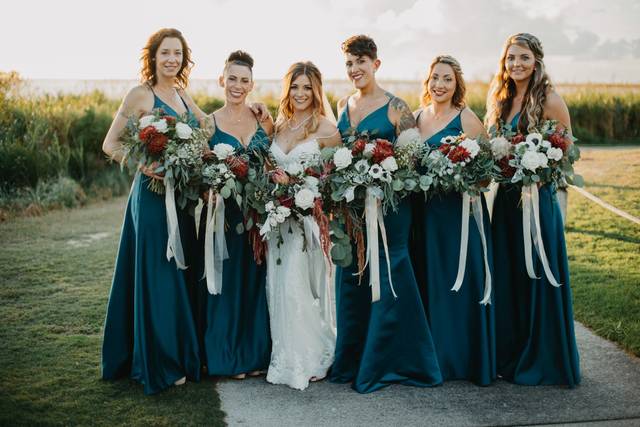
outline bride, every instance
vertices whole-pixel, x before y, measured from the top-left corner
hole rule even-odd
[[[333,361],[336,335],[332,314],[332,298],[327,295],[330,288],[330,268],[319,245],[305,245],[303,231],[295,220],[288,220],[280,226],[282,239],[272,236],[268,241],[267,266],[267,294],[272,340],[272,352],[266,380],[274,384],[285,384],[295,389],[304,390],[310,382],[324,378]],[[278,166],[286,170],[302,167],[319,159],[321,149],[342,143],[330,107],[323,94],[321,74],[316,66],[310,62],[297,62],[290,67],[284,78],[276,129],[276,135],[270,147],[271,154]],[[314,297],[311,288],[318,290],[319,300]]]

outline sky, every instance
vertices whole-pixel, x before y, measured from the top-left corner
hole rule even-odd
[[[192,72],[194,78],[217,78],[230,51],[241,49],[249,52],[255,59],[254,73],[255,79],[280,79],[292,62],[310,59],[319,67],[326,79],[344,79],[345,75],[340,43],[350,35],[363,33],[375,38],[382,65],[378,75],[380,79],[422,80],[432,58],[445,52],[459,59],[467,80],[488,80],[495,71],[503,43],[511,33],[529,32],[541,38],[545,51],[545,64],[554,82],[640,82],[640,0],[475,0],[194,0],[169,1],[163,0],[50,1],[16,0],[4,5],[0,30],[4,46],[0,61],[0,71],[17,70],[24,78],[87,79],[138,79],[140,51],[150,34],[162,27],[173,27],[181,30],[189,42],[196,65]]]

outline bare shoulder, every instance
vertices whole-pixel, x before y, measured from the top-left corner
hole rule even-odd
[[[550,110],[559,110],[567,108],[564,100],[555,90],[550,90],[547,94],[545,104],[545,110],[549,109]]]
[[[475,138],[481,135],[485,135],[486,133],[484,126],[482,122],[474,112],[469,107],[465,107],[461,112],[461,122],[464,133],[470,137]]]
[[[350,95],[348,95],[338,100],[337,105],[337,109],[339,115],[344,109],[347,105]]]
[[[544,106],[544,115],[546,119],[556,120],[562,124],[565,128],[571,129],[569,110],[563,98],[558,93],[551,89],[547,94]]]
[[[407,103],[402,99],[394,95],[388,94],[391,98],[389,102],[389,117],[396,128],[396,133],[398,134],[404,130],[416,127],[416,120]]]
[[[341,142],[341,136],[335,124],[331,121],[325,117],[322,117],[319,124],[316,134],[319,141],[321,147],[329,147],[339,145]]]
[[[120,109],[120,113],[127,116],[132,115],[140,115],[141,113],[150,111],[153,107],[154,102],[153,97],[153,93],[147,85],[142,84],[131,88],[124,98]]]

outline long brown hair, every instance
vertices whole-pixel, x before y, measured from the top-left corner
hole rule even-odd
[[[421,103],[422,107],[425,107],[431,103],[431,97],[429,89],[429,84],[434,67],[439,63],[449,65],[453,70],[456,82],[456,87],[451,101],[453,106],[460,110],[465,107],[466,84],[463,77],[463,73],[460,64],[456,59],[449,55],[439,55],[434,58],[430,66],[428,74],[423,83],[423,87],[421,97]]]
[[[183,89],[187,87],[189,74],[194,63],[191,59],[191,51],[183,35],[179,30],[171,28],[163,28],[152,34],[149,38],[146,44],[142,50],[142,54],[140,59],[142,63],[141,76],[141,81],[152,86],[157,84],[156,66],[155,59],[159,46],[165,38],[176,38],[180,40],[183,54],[181,67],[175,78],[175,84],[179,87]]]
[[[525,133],[536,128],[543,118],[543,109],[548,92],[552,89],[552,84],[546,72],[543,59],[544,55],[542,44],[538,38],[528,33],[519,33],[509,37],[504,44],[497,71],[492,81],[487,100],[487,113],[485,117],[485,124],[491,124],[504,123],[507,119],[513,103],[513,99],[516,94],[516,84],[510,77],[505,64],[508,48],[513,44],[529,50],[533,53],[535,61],[535,67],[522,101],[522,105],[517,127],[518,132]]]
[[[305,126],[305,131],[301,140],[307,139],[308,135],[317,130],[322,116],[325,115],[323,99],[322,76],[318,68],[311,62],[297,62],[291,65],[284,77],[278,112],[278,117],[276,123],[276,133],[282,130],[289,119],[293,116],[294,110],[289,97],[292,83],[301,75],[306,75],[309,79],[311,83],[313,98],[311,107],[312,109],[312,116]]]

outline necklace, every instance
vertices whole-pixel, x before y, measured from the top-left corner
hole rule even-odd
[[[287,125],[291,131],[296,131],[302,127],[312,116],[310,114],[308,117],[301,121],[298,125],[294,126],[291,126],[290,122],[291,120],[290,118],[287,122]]]

